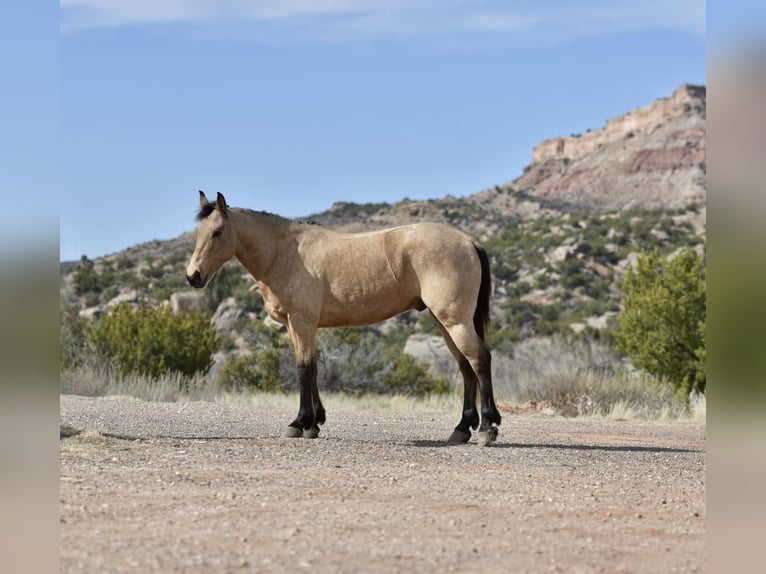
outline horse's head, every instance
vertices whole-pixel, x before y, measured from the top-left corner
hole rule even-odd
[[[186,270],[186,276],[190,285],[196,288],[204,287],[221,266],[233,256],[235,251],[235,237],[229,217],[228,210],[225,199],[219,192],[215,203],[210,203],[204,193],[200,190],[200,208],[197,217],[199,223],[196,232],[196,246]]]

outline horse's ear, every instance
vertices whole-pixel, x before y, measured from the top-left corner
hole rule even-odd
[[[204,207],[210,204],[207,198],[202,190],[199,190],[200,199],[200,203],[201,207]]]
[[[223,195],[218,191],[216,202],[217,207],[223,216],[227,216],[227,208],[226,201]]]

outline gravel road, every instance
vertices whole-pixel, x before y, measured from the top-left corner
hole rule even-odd
[[[459,419],[459,407],[420,412],[354,408],[353,403],[325,400],[329,418],[318,439],[285,439],[278,436],[297,411],[297,402],[281,401],[260,405],[245,401],[153,403],[123,398],[89,398],[61,395],[61,572],[70,572],[532,572],[701,572],[705,570],[706,507],[705,502],[706,445],[704,424],[697,422],[639,422],[505,414],[497,444],[489,448],[478,447],[474,438],[469,444],[447,446],[444,442]]]

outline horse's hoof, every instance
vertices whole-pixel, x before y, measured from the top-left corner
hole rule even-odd
[[[284,438],[302,438],[304,430],[292,426],[288,426],[283,435]]]
[[[312,428],[304,430],[303,433],[303,437],[309,439],[314,439],[318,437],[319,433],[319,428],[316,427],[312,427]]]
[[[448,440],[448,443],[456,444],[461,443],[467,443],[471,437],[470,432],[464,432],[457,429],[453,431]]]
[[[498,431],[497,427],[490,427],[488,430],[479,432],[478,435],[478,442],[479,446],[488,446],[495,442],[498,435]]]

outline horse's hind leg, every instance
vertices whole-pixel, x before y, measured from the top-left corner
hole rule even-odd
[[[479,415],[476,406],[477,382],[477,378],[469,362],[462,354],[458,359],[458,363],[460,371],[463,377],[464,387],[463,409],[461,419],[450,436],[447,442],[454,443],[466,443],[470,438],[472,429],[476,430],[480,422]]]
[[[447,441],[453,443],[467,443],[471,436],[471,429],[476,430],[480,422],[479,415],[476,406],[476,397],[478,380],[474,371],[466,357],[458,350],[447,330],[437,319],[437,322],[441,330],[448,347],[458,363],[459,369],[463,378],[464,386],[464,392],[462,416],[460,421]]]
[[[495,441],[498,433],[496,425],[501,424],[501,416],[495,405],[493,393],[491,370],[491,355],[486,345],[476,332],[471,323],[467,324],[458,324],[445,327],[456,347],[469,363],[474,373],[474,380],[478,380],[481,399],[481,418],[478,441],[481,446],[487,446]]]
[[[494,399],[491,372],[491,355],[486,345],[482,342],[477,368],[477,373],[480,383],[481,405],[481,423],[479,429],[479,436],[478,441],[481,446],[487,446],[496,440],[498,432],[497,425],[501,424],[501,416],[496,407]]]
[[[325,423],[326,419],[326,413],[319,396],[317,381],[316,376],[314,376],[311,386],[313,407],[315,416],[315,424],[309,429],[304,430],[303,435],[306,438],[317,438],[319,431],[319,425]]]

